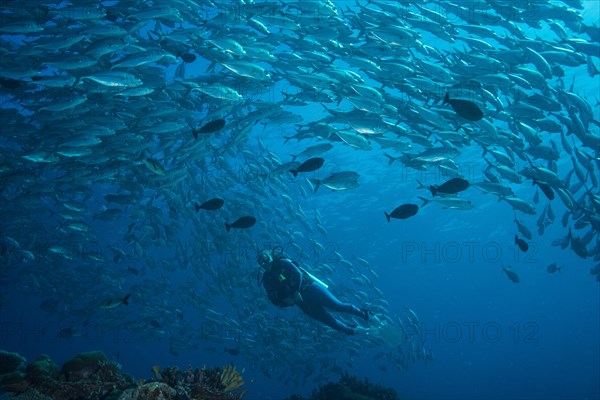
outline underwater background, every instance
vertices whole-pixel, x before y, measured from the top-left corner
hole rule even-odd
[[[245,399],[283,399],[294,394],[306,395],[345,372],[395,390],[404,399],[600,399],[600,329],[598,151],[600,74],[599,44],[600,4],[596,1],[351,2],[347,1],[252,2],[170,1],[114,1],[2,3],[0,38],[1,119],[0,158],[1,187],[0,349],[31,359],[47,353],[59,366],[79,353],[98,349],[134,378],[152,378],[151,367],[214,368],[233,364],[244,379]],[[352,337],[332,330],[293,309],[271,306],[258,282],[257,251],[278,247],[322,280],[338,298],[370,309],[375,315]],[[447,92],[478,106],[497,133],[484,140],[488,127],[464,118],[442,99]],[[532,215],[474,184],[490,181],[490,172],[518,198],[536,208]],[[471,186],[458,195],[436,196],[427,189],[456,177],[463,177]],[[530,174],[542,169],[554,171],[562,183],[547,182],[557,194],[551,201]],[[503,163],[488,151],[504,151],[514,162],[512,178],[489,168]],[[294,176],[289,171],[311,157],[323,157],[323,167]],[[418,204],[418,214],[404,219],[385,219],[400,204]],[[341,170],[359,173],[358,183],[343,180],[332,190],[326,180]],[[255,216],[257,223],[250,228],[225,228],[243,215]],[[533,233],[525,252],[514,240],[524,235],[515,218]],[[539,58],[529,58],[528,48],[550,60],[550,76],[544,78]],[[197,208],[212,197],[225,200],[219,210]],[[516,108],[534,95],[554,101]],[[547,132],[542,117],[560,125],[559,131]],[[333,148],[301,154],[311,146],[327,143]],[[460,199],[459,207],[435,203],[441,199]],[[225,121],[221,129],[205,128],[212,121]],[[401,142],[377,142],[377,136]]]

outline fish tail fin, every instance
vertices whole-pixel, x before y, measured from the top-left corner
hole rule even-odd
[[[420,207],[424,207],[426,205],[431,201],[425,198],[420,196],[416,196],[423,202]]]
[[[390,221],[390,215],[386,212],[384,212],[386,218],[389,223]]]
[[[438,187],[435,185],[431,185],[430,184],[429,189],[431,192],[433,196],[435,196],[438,190]]]
[[[291,139],[293,138],[290,136],[284,136],[284,144],[285,144]]]
[[[595,65],[592,60],[591,56],[589,54],[587,57],[587,70],[589,74],[592,78],[596,75],[600,74],[600,73]]]
[[[298,156],[299,155],[288,154],[292,157],[292,161],[295,161]]]
[[[449,91],[447,91],[443,100],[443,104],[445,104],[449,103],[450,100],[449,95]]]
[[[231,225],[227,223],[225,223],[226,231],[229,232],[231,228]]]
[[[297,177],[298,171],[299,170],[290,170],[291,174],[292,173],[294,177]]]
[[[214,71],[215,68],[217,64],[215,63],[217,62],[211,62],[207,67],[205,71],[207,72],[211,72]]]
[[[418,189],[422,189],[427,187],[421,182],[417,179],[417,181],[419,185],[417,188]]]
[[[131,294],[127,294],[122,300],[122,304],[127,305],[128,305],[128,301],[131,296]]]
[[[200,205],[196,202],[194,202],[195,211],[198,212],[200,208]]]
[[[313,178],[309,179],[309,184],[310,182],[312,189],[313,187],[313,193],[316,193],[321,183],[322,182],[318,179],[311,179]]]
[[[384,151],[384,155],[388,158],[388,165],[391,165],[395,160],[396,162],[396,158],[392,156],[385,152]]]

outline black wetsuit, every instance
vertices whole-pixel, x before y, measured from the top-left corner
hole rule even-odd
[[[302,273],[293,263],[286,259],[277,259],[272,262],[269,270],[264,273],[263,278],[263,285],[272,304],[281,307],[286,307],[294,304],[294,293],[301,290],[302,280]]]
[[[327,309],[334,311],[353,314],[364,319],[368,319],[368,314],[354,305],[342,302],[329,292],[325,286],[314,280],[305,272],[288,259],[276,259],[271,263],[271,267],[263,274],[263,285],[271,302],[276,306],[285,307],[296,304],[303,312],[312,318],[324,323],[334,329],[349,334],[354,334],[354,330],[350,327],[330,314]],[[295,301],[295,294],[297,290],[302,296],[302,301]]]

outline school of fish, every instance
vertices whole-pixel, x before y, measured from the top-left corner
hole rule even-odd
[[[166,338],[173,354],[213,342],[248,361],[255,372],[297,385],[345,370],[366,347],[387,346],[373,359],[383,370],[391,364],[404,369],[417,360],[433,360],[418,334],[419,321],[414,312],[392,309],[378,285],[378,268],[362,258],[345,255],[329,247],[321,214],[335,211],[305,206],[310,196],[340,196],[360,186],[361,163],[350,163],[316,177],[336,151],[352,150],[392,175],[399,165],[416,171],[441,170],[447,179],[430,185],[415,181],[413,193],[384,204],[373,194],[373,202],[388,220],[422,217],[419,209],[431,203],[459,213],[479,206],[467,198],[473,187],[498,198],[497,208],[510,206],[515,212],[515,245],[525,253],[533,236],[522,215],[536,215],[538,236],[556,220],[559,209],[565,234],[552,242],[583,259],[600,260],[600,195],[598,191],[600,128],[598,104],[579,94],[566,76],[586,75],[597,80],[600,61],[600,27],[583,23],[581,0],[475,0],[467,3],[436,0],[335,2],[327,0],[271,1],[125,0],[61,3],[43,1],[27,3],[7,2],[0,17],[1,157],[0,209],[2,222],[0,285],[43,298],[40,308],[67,321],[97,320],[106,325],[126,327],[144,339]],[[342,300],[369,306],[379,324],[373,334],[343,338],[323,328],[314,341],[315,322],[276,312],[256,283],[255,255],[266,243],[279,244],[310,271],[336,289]],[[487,163],[480,176],[467,176],[461,166],[468,153]],[[193,310],[207,324],[199,331],[190,313],[180,309]],[[292,146],[289,152],[273,152],[269,143]],[[514,283],[521,281],[513,267],[502,268]],[[219,299],[226,299],[230,308],[216,309]],[[419,189],[428,189],[432,197],[418,197]],[[533,200],[515,195],[525,189]],[[0,292],[0,305],[11,304]],[[598,265],[590,272],[600,281]],[[308,108],[314,120],[302,118]],[[554,263],[547,272],[562,271]],[[320,355],[307,362],[306,353]],[[326,255],[315,262],[314,253]]]

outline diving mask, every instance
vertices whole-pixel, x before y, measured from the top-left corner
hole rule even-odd
[[[258,254],[257,257],[257,261],[260,266],[263,266],[269,263],[273,260],[271,252],[268,250],[264,250]]]

